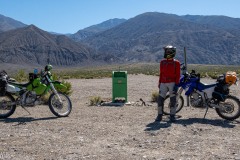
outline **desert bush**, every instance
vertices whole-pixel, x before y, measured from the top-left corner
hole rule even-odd
[[[158,100],[159,92],[155,91],[153,93],[152,91],[151,100],[153,102],[158,102]]]
[[[25,72],[24,70],[19,70],[13,77],[16,81],[20,82],[24,82],[28,81],[28,76]]]
[[[90,106],[100,105],[99,104],[101,103],[102,99],[100,96],[94,96],[96,97],[91,97],[90,100]]]

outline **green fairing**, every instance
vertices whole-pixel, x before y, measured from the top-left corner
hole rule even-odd
[[[67,89],[67,88],[63,83],[56,81],[54,81],[53,84],[56,89],[62,92],[66,91]]]
[[[31,91],[35,91],[37,95],[40,95],[44,93],[44,92],[47,88],[48,87],[44,84],[42,84],[40,78],[37,78],[33,80],[32,83],[31,83],[27,86],[27,90]]]

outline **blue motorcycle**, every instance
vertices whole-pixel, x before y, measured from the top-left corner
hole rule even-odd
[[[235,80],[231,81],[227,81],[226,79],[226,75],[224,74],[219,76],[214,84],[205,84],[200,81],[200,74],[196,74],[195,70],[191,70],[193,71],[190,73],[186,72],[182,74],[180,79],[179,88],[177,95],[177,102],[176,113],[178,113],[183,108],[184,104],[184,99],[181,92],[185,91],[185,94],[187,102],[187,106],[191,106],[197,108],[206,109],[206,111],[204,117],[204,119],[206,115],[209,108],[211,108],[215,109],[218,115],[222,118],[228,120],[234,120],[240,117],[240,100],[235,96],[229,94],[229,88],[232,84],[236,84],[237,78]],[[164,105],[165,105],[163,112],[168,115],[170,114],[170,98],[168,94],[165,99]]]

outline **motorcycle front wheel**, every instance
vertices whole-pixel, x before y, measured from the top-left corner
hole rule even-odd
[[[16,106],[14,97],[10,94],[8,93],[4,94],[6,95],[0,96],[0,119],[6,118],[10,116],[15,112]]]
[[[62,102],[61,103],[57,95],[53,93],[53,94],[50,95],[49,100],[49,107],[51,111],[55,116],[60,117],[64,117],[68,116],[71,112],[72,108],[72,104],[68,96],[62,93],[58,93],[59,96]]]
[[[167,115],[170,115],[170,104],[171,106],[170,101],[170,97],[171,96],[167,95],[164,101],[163,113]],[[177,101],[176,108],[176,113],[177,113],[183,108],[184,104],[184,97],[183,99],[182,95],[180,95]]]
[[[220,102],[219,105],[220,107],[216,109],[217,114],[222,118],[227,120],[231,120],[231,121],[236,119],[240,117],[240,101],[237,97],[230,95],[225,99],[225,101],[224,102]]]

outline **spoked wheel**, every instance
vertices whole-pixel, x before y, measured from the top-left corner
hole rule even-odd
[[[6,118],[12,115],[14,112],[16,108],[15,100],[13,96],[11,94],[7,93],[3,96],[0,96],[0,118],[3,119],[1,118]]]
[[[216,108],[216,111],[219,116],[224,119],[228,120],[232,120],[236,119],[240,117],[240,102],[238,98],[234,96],[229,95],[225,100],[224,102],[220,102],[219,104],[220,108]]]
[[[71,112],[72,108],[72,104],[68,96],[62,93],[58,93],[59,96],[62,102],[61,103],[57,95],[53,93],[53,95],[52,93],[49,99],[49,107],[52,113],[57,116],[60,117],[64,117],[68,116]]]
[[[163,113],[167,115],[170,115],[170,97],[171,96],[167,95],[164,102]],[[176,112],[177,113],[182,109],[184,104],[184,100],[182,96],[183,95],[180,95],[177,101]]]

